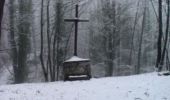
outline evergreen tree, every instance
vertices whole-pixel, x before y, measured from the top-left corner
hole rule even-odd
[[[12,47],[11,51],[11,55],[13,66],[14,78],[14,82],[17,83],[18,83],[19,78],[18,74],[19,76],[18,71],[18,53],[16,39],[15,40],[16,36],[16,24],[15,26],[16,22],[16,16],[15,12],[16,14],[15,0],[10,0],[9,3],[9,10],[10,14],[9,12],[9,17],[10,23],[9,21],[10,25],[10,39],[11,49]]]
[[[118,3],[115,1],[102,1],[97,5],[99,5],[96,10],[95,9],[92,15],[91,13],[91,17],[92,23],[91,21],[89,29],[90,37],[90,57],[92,61],[93,64],[102,63],[103,63],[107,66],[105,68],[106,76],[112,76],[114,73],[114,75],[118,74],[116,72],[120,65],[123,64],[127,64],[127,60],[128,58],[121,57],[123,54],[120,53],[125,52],[128,50],[126,49],[130,49],[130,44],[129,40],[130,36],[131,26],[130,27],[131,18],[128,12],[128,10],[129,4],[123,6]],[[123,36],[123,40],[122,38]]]
[[[18,17],[19,15],[18,30],[18,75],[19,73],[18,77],[19,77],[17,81],[18,83],[22,83],[22,82],[26,81],[28,73],[27,62],[27,56],[29,51],[30,43],[30,30],[31,20],[30,22],[31,18],[31,13],[32,1],[30,0],[18,0],[19,4],[19,13]]]

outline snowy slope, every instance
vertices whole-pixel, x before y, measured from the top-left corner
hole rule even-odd
[[[12,85],[8,85],[0,86],[0,100],[170,100],[170,76],[159,76],[155,73],[149,73],[151,74],[146,74],[133,76],[123,77],[117,77],[98,79],[93,79],[89,81],[85,81],[65,82],[43,83],[39,84],[30,84]]]

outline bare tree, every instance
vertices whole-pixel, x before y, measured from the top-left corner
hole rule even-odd
[[[167,1],[167,12],[166,25],[165,37],[164,44],[163,48],[162,53],[160,64],[161,65],[163,66],[164,64],[164,60],[166,52],[168,39],[169,35],[168,37],[169,33],[169,23],[170,9],[170,1],[168,0]],[[167,54],[168,56],[168,51]]]
[[[131,47],[130,54],[129,65],[133,64],[132,63],[132,55],[134,48],[134,39],[136,27],[138,19],[138,15],[139,11],[140,0],[138,0],[137,7],[137,11],[136,11],[134,25],[132,30],[132,34]]]
[[[141,53],[142,49],[143,37],[144,31],[146,24],[145,26],[146,12],[146,2],[147,4],[146,0],[144,2],[143,18],[142,21],[142,28],[139,42],[138,55],[138,60],[136,68],[136,74],[139,74],[140,73],[141,61],[141,55],[142,51]]]
[[[158,68],[158,71],[161,71],[162,67],[162,65],[160,65],[161,63],[162,47],[162,38],[163,34],[162,27],[163,27],[162,22],[162,0],[158,0],[158,4],[159,10],[158,8],[159,16],[158,20],[159,24],[159,32],[157,44],[157,55],[156,68]]]
[[[66,36],[64,30],[64,17],[63,2],[64,1],[60,0],[55,1],[55,6],[54,10],[55,10],[54,18],[54,22],[51,22],[50,11],[49,6],[50,8],[50,0],[47,1],[46,12],[46,36],[48,37],[44,37],[44,29],[43,31],[44,25],[44,10],[44,1],[42,0],[41,9],[41,51],[40,55],[41,65],[43,70],[44,78],[45,76],[45,81],[54,81],[59,80],[60,67],[62,64],[64,60],[65,52],[65,38]],[[47,43],[47,52],[44,50],[45,48],[44,42],[45,43]],[[45,58],[46,56],[47,54],[47,59]],[[51,29],[52,31],[49,30]],[[52,23],[54,24],[51,24]],[[46,40],[48,41],[45,41]]]
[[[41,46],[40,57],[41,65],[43,70],[43,74],[46,82],[47,80],[48,82],[48,71],[46,67],[45,68],[44,60],[44,56],[43,58],[44,52],[44,34],[43,36],[44,30],[43,32],[44,24],[43,20],[44,22],[44,16],[43,18],[44,14],[43,16],[44,10],[44,0],[41,0],[41,19],[40,23],[41,27],[40,26],[41,31],[40,29],[41,37]]]
[[[113,60],[115,59],[115,55],[116,49],[115,49],[117,41],[115,40],[117,40],[116,37],[116,4],[114,0],[112,3],[109,1],[102,1],[102,10],[103,16],[105,16],[102,21],[103,21],[104,26],[102,30],[103,32],[104,33],[105,33],[103,37],[104,39],[103,38],[104,42],[103,40],[105,47],[104,45],[105,51],[104,50],[105,54],[105,58],[106,56],[105,62],[107,66],[106,69],[106,76],[112,76],[113,72],[114,66]]]

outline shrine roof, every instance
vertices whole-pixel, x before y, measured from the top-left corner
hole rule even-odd
[[[77,57],[78,56],[74,56],[69,59],[64,62],[76,62],[81,61],[79,62],[84,61],[89,61],[89,59],[85,59]]]

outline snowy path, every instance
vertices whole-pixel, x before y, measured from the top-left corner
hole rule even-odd
[[[156,73],[153,73],[149,74],[145,74],[136,76],[122,77],[103,78],[101,79],[93,79],[89,81],[85,81],[65,82],[48,83],[32,84],[10,85],[8,85],[0,86],[0,100],[170,100],[170,76],[159,76],[158,77]]]

